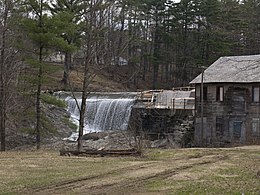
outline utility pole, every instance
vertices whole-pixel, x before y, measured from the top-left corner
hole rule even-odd
[[[204,85],[203,87],[204,83],[203,84],[204,80],[204,68],[202,69],[201,78],[201,145],[203,145],[204,141],[203,142],[204,137],[203,139],[204,131],[204,123],[203,119],[204,113]]]

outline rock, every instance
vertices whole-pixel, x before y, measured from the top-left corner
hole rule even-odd
[[[154,148],[158,148],[165,147],[169,144],[168,143],[167,139],[159,139],[161,140],[156,140],[151,142],[151,147]]]
[[[100,138],[99,134],[95,132],[93,133],[89,133],[82,136],[82,140],[95,140],[93,141],[98,140],[100,139]]]

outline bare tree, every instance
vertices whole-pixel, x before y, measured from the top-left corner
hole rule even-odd
[[[13,7],[15,2],[10,0],[5,0],[0,3],[0,9],[1,7],[0,16],[0,35],[1,33],[0,40],[0,125],[1,147],[1,151],[6,151],[6,124],[8,115],[8,111],[14,107],[15,103],[13,102],[15,94],[15,88],[18,83],[17,83],[19,71],[18,69],[21,63],[19,60],[19,50],[14,48],[15,44],[16,33],[15,30],[14,25],[12,25],[11,18],[13,14]]]
[[[6,118],[6,94],[5,89],[6,91],[4,79],[5,69],[5,61],[6,41],[7,23],[9,9],[9,5],[10,7],[9,1],[5,0],[1,6],[3,11],[1,14],[1,43],[0,48],[1,46],[0,57],[0,125],[1,145],[1,151],[5,151],[5,136],[6,130],[5,126]]]
[[[113,50],[113,46],[109,44],[111,41],[109,33],[115,29],[111,29],[110,22],[107,21],[112,21],[111,15],[111,11],[114,5],[114,2],[106,2],[102,0],[91,0],[85,10],[84,20],[85,22],[85,39],[86,41],[83,48],[85,55],[84,71],[82,91],[82,101],[80,107],[79,131],[78,146],[78,151],[82,151],[82,139],[85,121],[86,101],[88,93],[88,86],[95,76],[95,71],[99,71],[104,68],[110,66],[113,59],[111,53]],[[106,62],[106,66],[103,65],[103,62]]]
[[[84,122],[86,106],[87,90],[89,79],[89,67],[93,61],[92,48],[93,50],[93,36],[94,14],[94,7],[96,2],[93,1],[95,0],[92,0],[90,1],[89,12],[86,12],[85,18],[86,24],[88,28],[87,42],[86,45],[86,57],[84,67],[84,74],[82,92],[82,101],[80,110],[79,129],[78,147],[78,151],[82,151],[82,139],[84,126]]]

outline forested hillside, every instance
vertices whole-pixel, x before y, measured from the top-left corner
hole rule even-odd
[[[179,2],[163,0],[121,0],[115,1],[93,0],[3,0],[0,3],[0,119],[1,149],[5,151],[5,139],[6,129],[16,129],[20,122],[35,117],[35,124],[29,126],[37,136],[37,143],[40,143],[40,132],[43,127],[41,106],[42,100],[41,94],[42,90],[78,90],[82,91],[99,90],[127,90],[169,88],[187,85],[191,79],[201,72],[201,67],[208,66],[221,56],[256,54],[260,54],[260,0],[183,0]],[[50,57],[57,53],[64,59],[58,63],[54,64]]]

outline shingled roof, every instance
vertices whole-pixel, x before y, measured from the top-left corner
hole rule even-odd
[[[204,75],[203,80],[204,83],[249,83],[260,82],[260,55],[249,55],[247,56],[236,56],[222,57],[220,58],[204,71]],[[202,83],[201,82],[201,73],[200,75],[190,82],[190,84]]]

